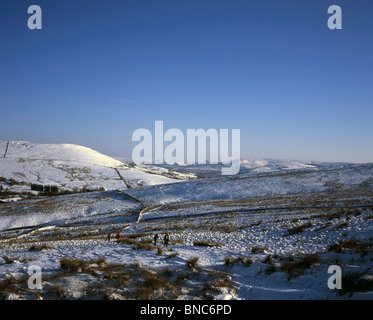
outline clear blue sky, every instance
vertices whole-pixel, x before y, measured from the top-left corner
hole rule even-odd
[[[373,0],[348,1],[332,0],[223,0],[140,0],[74,1],[40,0],[26,1],[3,0],[0,5],[0,105],[1,111],[0,140],[26,140],[39,143],[71,143],[83,145],[113,156],[130,156],[135,143],[131,141],[133,131],[139,128],[154,130],[154,120],[163,120],[166,129],[208,128],[241,130],[241,158],[284,158],[329,161],[373,162]],[[42,8],[43,30],[29,30],[27,26],[27,7],[35,3]],[[329,30],[327,8],[333,4],[342,6],[343,30]]]

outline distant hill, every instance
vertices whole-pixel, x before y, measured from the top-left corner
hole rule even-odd
[[[246,172],[233,176],[224,176],[188,181],[178,184],[159,186],[151,186],[129,190],[126,192],[140,200],[150,208],[154,208],[154,213],[147,209],[142,218],[160,217],[160,206],[168,207],[176,204],[199,203],[197,211],[195,205],[181,211],[180,214],[193,214],[197,212],[204,212],[210,210],[209,206],[215,210],[219,201],[226,204],[228,200],[239,207],[242,199],[261,197],[274,198],[289,195],[301,195],[328,192],[338,192],[355,190],[356,198],[360,197],[360,190],[371,192],[373,185],[373,163],[365,164],[327,164],[315,166],[315,168],[303,167],[291,170],[287,169],[259,172]],[[227,210],[224,204],[221,211]],[[168,212],[164,209],[163,215]],[[175,215],[175,210],[171,213]]]
[[[122,162],[91,149],[83,146],[71,144],[38,144],[25,141],[11,141],[7,142],[5,141],[0,141],[0,155],[2,154],[1,150],[5,148],[6,142],[8,146],[6,154],[6,158],[17,158],[33,160],[60,160],[87,163],[98,166],[117,167],[123,166]]]
[[[330,163],[298,160],[286,159],[241,159],[240,164],[240,170],[239,174],[244,174],[249,173],[254,175],[256,174],[280,172],[299,170],[316,170],[328,168],[333,168],[344,167],[347,165],[354,165],[351,163],[346,163],[342,162]],[[186,174],[194,174],[200,178],[204,178],[221,177],[221,167],[229,167],[229,165],[220,164],[211,164],[207,162],[207,163],[203,165],[197,164],[193,165],[185,164],[176,164],[172,165],[164,164],[156,166],[167,168],[173,171]]]
[[[174,174],[168,169],[153,171],[151,169],[137,168],[118,160],[86,147],[72,144],[40,144],[24,141],[8,141],[0,140],[0,176],[5,180],[11,180],[24,185],[38,184],[49,185],[56,185],[62,188],[70,190],[83,188],[94,189],[103,188],[107,190],[132,188],[133,187],[178,182],[182,179],[187,179],[189,175]],[[4,183],[4,187],[8,186]]]

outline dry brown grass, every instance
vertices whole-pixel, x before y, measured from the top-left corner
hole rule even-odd
[[[303,224],[295,227],[293,228],[288,229],[288,230],[287,234],[284,234],[284,236],[287,236],[301,233],[306,229],[312,227],[312,223],[311,222],[307,222]]]
[[[179,256],[179,253],[175,252],[166,256],[167,259],[171,259],[177,256]]]
[[[134,239],[142,237],[153,236],[151,233],[133,233],[135,234],[130,234],[126,235],[126,238]]]
[[[179,296],[181,287],[179,285],[180,281],[171,281],[172,270],[162,270],[157,273],[153,273],[149,272],[145,274],[143,279],[136,283],[136,288],[135,299],[148,300],[160,299],[164,300],[165,299],[169,300],[175,299]]]
[[[64,272],[71,273],[80,272],[84,271],[87,266],[87,262],[81,259],[73,258],[62,258],[60,261],[60,267]]]
[[[304,275],[305,270],[309,268],[313,265],[317,265],[320,264],[320,259],[318,255],[314,254],[304,256],[300,257],[289,257],[282,260],[286,260],[281,263],[281,270],[287,274],[288,280],[289,280],[294,277],[298,277]]]
[[[371,276],[369,276],[369,270],[364,271],[342,272],[342,289],[337,292],[341,295],[347,294],[351,297],[355,292],[367,292],[373,290],[373,280]]]
[[[49,300],[60,299],[111,299],[158,299],[167,300],[178,299],[182,295],[187,295],[193,299],[202,299],[207,298],[212,299],[219,293],[221,288],[232,289],[233,285],[230,276],[223,272],[215,270],[203,270],[198,264],[198,257],[190,257],[185,268],[173,269],[169,268],[155,269],[135,263],[127,265],[111,263],[107,263],[104,257],[92,260],[87,260],[71,257],[65,257],[60,260],[60,270],[43,275],[43,289],[39,294],[40,298]],[[35,293],[27,289],[27,278],[8,277],[0,282],[0,298],[8,298],[10,294],[18,294],[22,298],[36,298]],[[73,279],[78,273],[83,280],[85,275],[89,275],[89,281],[85,287],[72,289],[63,285],[65,278]],[[82,296],[74,297],[75,290],[81,290]]]
[[[372,244],[365,243],[360,241],[356,239],[350,239],[345,241],[341,241],[333,245],[330,245],[327,249],[328,252],[334,252],[339,253],[343,251],[344,250],[354,250],[358,251],[363,255],[365,255],[368,249],[372,247]]]
[[[60,260],[60,269],[65,273],[71,273],[82,272],[91,273],[96,271],[94,270],[103,270],[107,268],[107,264],[105,258],[103,257],[99,258],[95,260],[85,260],[77,258],[71,258],[65,257]]]
[[[232,267],[236,264],[239,263],[244,265],[249,266],[252,264],[252,260],[250,258],[238,257],[239,258],[226,257],[224,261],[224,265],[228,267]]]
[[[7,276],[6,278],[0,281],[0,297],[4,297],[8,294],[17,294],[21,293],[22,289],[24,290],[26,287],[28,277],[25,276],[21,277]]]
[[[199,257],[189,257],[191,258],[187,259],[186,264],[187,268],[190,269],[198,271],[201,269],[199,265],[198,264]]]
[[[198,246],[213,247],[220,247],[224,246],[224,244],[219,242],[207,241],[194,241],[193,244],[194,246]]]
[[[211,296],[211,292],[221,292],[221,289],[224,288],[228,289],[232,289],[234,286],[231,276],[225,275],[221,275],[217,278],[213,278],[202,287],[202,296],[206,299],[214,298],[212,294]]]
[[[34,244],[30,246],[28,250],[31,251],[40,251],[52,249],[53,248],[49,245],[45,244],[37,245]]]
[[[158,250],[159,253],[158,247],[155,246],[148,242],[143,242],[137,241],[131,238],[125,237],[122,238],[121,237],[118,241],[119,244],[126,244],[133,245],[133,248],[142,250],[141,249],[150,251],[153,250]]]
[[[251,252],[254,253],[260,253],[265,251],[269,249],[263,246],[256,245],[251,247]]]

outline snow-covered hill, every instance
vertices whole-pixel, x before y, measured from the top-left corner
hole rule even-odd
[[[7,146],[6,158],[13,158],[33,160],[57,160],[87,163],[93,165],[111,167],[111,168],[123,166],[123,163],[115,159],[105,155],[99,152],[86,147],[72,144],[39,144],[23,141],[1,141],[0,146],[4,146],[6,142],[8,147]]]
[[[96,189],[103,188],[107,190],[115,189],[167,183],[179,182],[180,180],[170,178],[165,176],[163,172],[154,172],[130,166],[118,160],[86,147],[70,144],[39,144],[23,141],[0,141],[0,177],[10,180],[10,179],[28,185],[33,184],[56,185],[64,189],[80,189],[84,187],[88,189]],[[174,176],[178,178],[188,178],[188,175],[175,174]]]
[[[351,163],[344,163],[342,162],[332,163],[287,159],[241,159],[240,164],[240,170],[239,174],[244,174],[248,173],[253,174],[271,173],[288,171],[293,170],[314,170],[330,168],[330,169],[348,166],[353,164]],[[212,164],[208,163],[203,165],[197,164],[193,165],[185,164],[181,164],[167,165],[169,164],[158,165],[158,167],[167,168],[180,173],[188,174],[192,173],[201,178],[206,178],[221,177],[221,169],[226,166],[222,164]]]
[[[174,185],[166,185],[158,187],[147,187],[130,190],[129,192],[149,205],[161,205],[179,202],[235,199],[253,197],[275,196],[304,193],[331,191],[372,186],[373,180],[373,164],[347,164],[343,166],[328,166],[311,170],[284,170],[277,172],[268,172],[252,174],[248,173],[232,176],[186,181],[180,184]]]

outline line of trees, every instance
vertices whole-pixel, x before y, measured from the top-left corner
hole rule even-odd
[[[104,191],[106,190],[102,187],[96,188],[88,188],[84,186],[79,190],[59,190],[59,186],[54,185],[53,185],[31,184],[31,190],[35,191],[42,192],[46,195],[62,195],[69,194],[82,193],[98,191]]]
[[[31,184],[31,190],[36,191],[50,193],[56,193],[60,190],[58,190],[58,186],[52,185],[47,185],[35,184]]]

